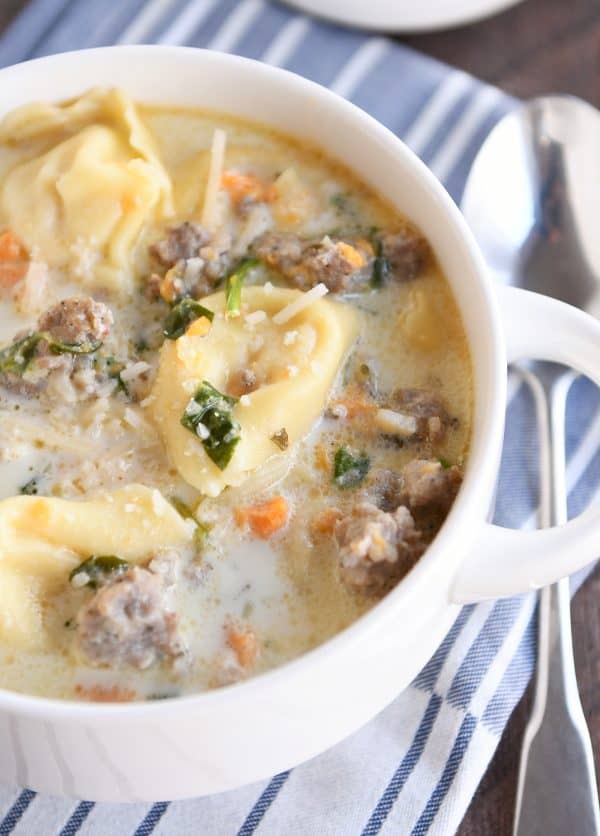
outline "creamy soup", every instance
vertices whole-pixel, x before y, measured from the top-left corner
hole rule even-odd
[[[66,104],[35,103],[8,114],[0,124],[0,686],[32,694],[88,700],[157,699],[231,684],[292,659],[338,633],[370,608],[412,568],[437,533],[459,489],[469,444],[472,398],[469,352],[457,307],[429,244],[413,226],[343,167],[312,148],[253,124],[212,113],[135,104],[120,90],[94,90]]]

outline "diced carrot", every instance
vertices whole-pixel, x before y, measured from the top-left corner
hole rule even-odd
[[[317,514],[313,519],[311,527],[313,533],[321,535],[329,535],[333,534],[336,522],[342,517],[342,512],[337,508],[333,507],[329,507]]]
[[[29,263],[25,261],[0,261],[0,288],[6,289],[10,289],[24,279],[28,269]]]
[[[183,282],[181,278],[178,274],[175,268],[171,268],[164,276],[159,285],[159,293],[164,300],[170,303],[174,302],[183,290]]]
[[[330,471],[330,463],[328,454],[326,448],[322,444],[318,444],[315,448],[315,466],[319,469],[328,472]]]
[[[349,244],[342,241],[340,241],[335,245],[337,250],[354,268],[359,269],[365,265],[365,258],[361,252]]]
[[[272,184],[267,183],[256,175],[252,174],[243,174],[232,170],[228,170],[223,173],[221,180],[221,184],[224,189],[228,191],[234,203],[237,204],[243,199],[247,197],[255,199],[258,202],[272,202],[276,197],[276,192]]]
[[[205,336],[209,331],[211,327],[211,322],[207,317],[202,316],[192,322],[185,333],[186,336]]]
[[[7,230],[0,235],[0,261],[23,261],[27,259],[27,254],[23,245],[16,235],[11,230]]]
[[[228,646],[235,652],[239,664],[244,668],[250,667],[255,661],[258,655],[259,647],[256,635],[248,625],[238,625],[231,623],[226,626],[227,634],[226,638]]]
[[[7,289],[12,287],[25,277],[28,267],[28,256],[25,248],[16,235],[11,230],[7,230],[0,234],[0,287]]]
[[[77,696],[94,702],[126,702],[133,701],[137,696],[135,691],[117,685],[107,686],[96,684],[88,686],[77,684],[75,687],[75,692]]]
[[[289,506],[287,500],[282,496],[277,496],[269,500],[252,506],[239,507],[235,509],[235,517],[237,525],[241,527],[247,524],[255,535],[263,539],[267,539],[285,525],[289,516]]]
[[[368,417],[375,414],[378,408],[374,402],[370,401],[359,393],[355,393],[348,389],[344,396],[333,401],[329,405],[330,409],[339,406],[344,407],[346,411],[346,418],[353,419],[359,417]]]

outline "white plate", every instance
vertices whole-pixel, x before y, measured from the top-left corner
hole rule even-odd
[[[487,17],[518,3],[523,0],[284,0],[289,4],[308,13],[340,23],[365,29],[392,32],[419,32],[446,28],[468,23]]]

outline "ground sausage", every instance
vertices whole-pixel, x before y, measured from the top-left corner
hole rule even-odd
[[[305,241],[297,236],[269,233],[259,240],[255,249],[256,255],[268,265],[284,275],[289,282],[305,292],[321,282],[332,292],[343,292],[365,275],[363,269],[368,262],[369,254],[362,251],[354,245],[339,239],[332,239],[327,236],[319,241]]]
[[[30,336],[35,340],[32,354],[30,358],[33,374],[28,377],[6,370],[0,373],[0,386],[14,394],[26,397],[36,397],[47,389],[52,371],[70,378],[78,397],[86,397],[96,392],[98,381],[94,368],[94,358],[92,354],[73,354],[67,351],[55,354],[48,339],[73,346],[91,342],[91,348],[95,348],[94,343],[101,342],[109,335],[114,319],[111,310],[104,304],[86,296],[65,298],[43,312],[37,321],[38,333],[26,332],[17,334],[13,341],[13,346],[25,337]],[[40,337],[40,333],[48,335],[49,339]]]
[[[417,437],[423,440],[427,440],[434,444],[440,442],[444,437],[448,428],[457,422],[450,415],[444,399],[439,393],[428,390],[409,388],[398,388],[391,394],[390,401],[392,408],[402,413],[413,416],[417,419]]]
[[[160,576],[142,568],[134,567],[101,587],[88,602],[81,607],[76,618],[76,639],[79,652],[92,665],[122,666],[127,665],[140,669],[145,669],[163,659],[172,660],[183,655],[183,646],[178,631],[176,614],[167,610],[165,602],[165,583]]]
[[[150,246],[150,254],[168,271],[162,276],[153,271],[146,279],[145,294],[151,301],[161,297],[171,303],[185,296],[190,296],[199,299],[212,293],[231,267],[230,242],[228,238],[219,247],[209,246],[210,235],[201,225],[186,222],[178,226],[170,228],[165,238]]]
[[[381,591],[397,582],[415,563],[424,550],[421,534],[416,527],[410,511],[402,505],[392,513],[385,512],[365,501],[356,505],[350,514],[336,523],[334,533],[339,555],[340,577],[345,585],[353,589],[369,591]]]
[[[154,244],[150,246],[150,253],[163,267],[171,268],[179,261],[193,258],[197,256],[201,248],[205,246],[210,240],[210,235],[206,229],[198,224],[190,222],[185,222],[179,225],[169,228],[165,237]]]
[[[382,468],[372,471],[367,482],[361,492],[360,496],[363,501],[369,502],[376,506],[381,510],[387,512],[395,511],[403,501],[404,495],[403,481],[402,476],[398,472]]]
[[[445,469],[439,461],[433,460],[415,459],[407,464],[401,471],[403,483],[403,501],[413,512],[420,511],[439,513],[445,515],[452,505],[462,481],[462,475],[460,470],[456,465]]]
[[[414,279],[423,271],[429,257],[430,251],[427,241],[417,232],[408,227],[398,232],[388,232],[381,237],[381,251],[389,266],[391,277],[399,281]]]
[[[75,296],[64,299],[51,307],[42,314],[38,321],[38,330],[49,333],[53,339],[68,344],[80,344],[85,342],[102,341],[108,336],[114,321],[113,315],[110,309],[104,304],[86,296]]]
[[[330,292],[342,292],[348,289],[354,278],[360,270],[355,263],[348,258],[339,242],[335,242],[330,239],[325,240],[306,249],[301,263],[296,271],[292,275],[292,280],[296,286],[305,291],[320,283],[324,284]]]
[[[291,234],[268,233],[255,242],[255,254],[268,265],[287,276],[297,267],[303,255],[304,243],[298,236]]]

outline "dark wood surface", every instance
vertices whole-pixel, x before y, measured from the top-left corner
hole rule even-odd
[[[471,25],[443,32],[400,38],[403,42],[442,61],[459,67],[519,97],[526,98],[546,93],[558,92],[576,95],[600,108],[600,3],[596,0],[526,0],[498,15]]]
[[[579,96],[600,107],[600,0],[527,0],[521,4],[488,20],[445,32],[401,37],[402,41],[416,49],[467,71],[520,97],[530,97],[550,92],[561,92]],[[494,758],[458,832],[459,836],[507,836],[511,833],[520,747],[531,699],[530,688],[513,715]],[[600,638],[600,570],[597,571],[575,598],[573,610],[573,629],[576,661],[583,707],[591,729],[598,771],[600,772]],[[24,0],[0,0],[0,31],[24,4]],[[570,836],[577,836],[576,822]]]

